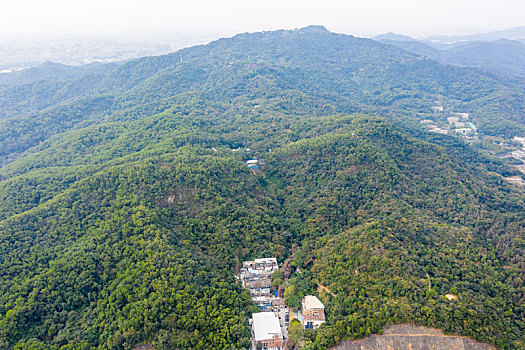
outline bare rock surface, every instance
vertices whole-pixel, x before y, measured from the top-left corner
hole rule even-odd
[[[345,341],[331,350],[427,350],[493,350],[497,349],[493,345],[477,342],[469,338],[460,336],[444,335],[442,331],[438,329],[407,324],[399,324],[385,328],[382,335],[372,335],[364,339],[353,341]]]

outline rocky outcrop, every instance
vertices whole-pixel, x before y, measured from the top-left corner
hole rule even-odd
[[[493,350],[497,349],[493,345],[477,342],[466,337],[444,335],[442,331],[437,329],[407,324],[398,324],[386,328],[382,335],[372,335],[364,339],[353,341],[345,341],[331,350],[429,350]]]

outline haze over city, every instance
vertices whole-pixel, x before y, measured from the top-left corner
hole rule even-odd
[[[440,0],[410,0],[388,1],[383,0],[353,1],[329,0],[325,1],[234,0],[219,1],[205,0],[180,1],[158,0],[103,0],[81,1],[53,0],[47,1],[29,0],[3,2],[0,14],[0,37],[69,37],[84,36],[95,37],[113,35],[149,36],[160,33],[206,34],[217,37],[230,35],[241,32],[300,27],[312,24],[324,24],[329,30],[361,36],[371,36],[390,31],[417,36],[436,34],[462,34],[503,29],[523,25],[524,2],[520,0]]]

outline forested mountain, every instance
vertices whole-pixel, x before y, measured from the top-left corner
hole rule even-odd
[[[2,349],[129,349],[145,344],[156,349],[239,349],[251,347],[248,319],[255,306],[233,276],[242,260],[273,255],[290,266],[283,284],[287,303],[295,308],[303,295],[315,293],[317,282],[329,287],[336,296],[318,295],[326,305],[327,322],[318,330],[307,333],[303,344],[309,349],[325,349],[345,339],[361,338],[388,325],[405,322],[438,327],[448,333],[464,335],[508,349],[525,348],[525,196],[522,188],[508,183],[502,177],[520,174],[499,160],[489,159],[457,137],[429,134],[419,124],[436,100],[471,113],[485,133],[512,134],[523,131],[524,87],[520,81],[490,75],[475,69],[446,66],[382,43],[328,32],[321,26],[297,30],[243,34],[165,56],[144,58],[65,81],[42,80],[1,89],[0,154],[0,343]],[[242,161],[255,156],[260,158],[260,169],[250,171]]]
[[[493,42],[478,41],[470,42],[462,42],[451,45],[438,45],[436,48],[434,43],[421,41],[401,39],[387,36],[388,37],[379,37],[375,40],[398,47],[412,53],[429,57],[441,63],[469,67],[478,67],[497,74],[513,75],[525,77],[525,44],[516,40],[501,39]]]
[[[321,27],[310,27],[295,31],[280,31],[238,35],[233,38],[219,40],[208,45],[189,48],[170,55],[139,59],[120,66],[110,72],[87,75],[67,82],[45,81],[0,88],[0,118],[11,118],[0,122],[2,133],[0,137],[0,157],[5,157],[7,153],[21,152],[58,132],[69,130],[79,123],[86,125],[108,120],[108,114],[124,113],[129,119],[134,114],[158,112],[171,104],[169,100],[183,92],[201,92],[207,98],[232,103],[260,98],[303,104],[303,109],[322,108],[344,113],[372,110],[382,114],[414,115],[429,112],[437,99],[448,107],[475,114],[479,131],[492,135],[512,136],[524,133],[523,116],[525,109],[523,81],[497,77],[475,70],[441,65],[435,62],[371,40],[332,33]],[[324,100],[322,105],[309,103],[303,100],[305,95]],[[138,108],[144,108],[139,112],[133,112]]]

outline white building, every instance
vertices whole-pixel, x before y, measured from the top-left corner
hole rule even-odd
[[[433,128],[429,130],[431,132],[441,134],[448,134],[448,130],[446,129],[442,129],[436,126],[436,127]]]
[[[256,350],[257,348],[257,344],[260,344],[264,350],[282,350],[284,343],[284,338],[281,329],[279,319],[273,312],[263,312],[252,314],[253,344]]]
[[[511,153],[513,157],[518,158],[525,158],[525,151],[520,150],[516,150]]]
[[[448,117],[447,120],[449,124],[454,124],[458,122],[459,120],[459,118],[457,117]]]
[[[469,113],[456,113],[454,114],[458,115],[464,119],[468,119],[469,117]]]
[[[472,129],[468,128],[458,128],[454,130],[456,131],[454,132],[459,133],[465,135],[470,134],[472,131]]]
[[[515,136],[514,139],[514,141],[520,142],[525,148],[525,137],[521,137]]]

